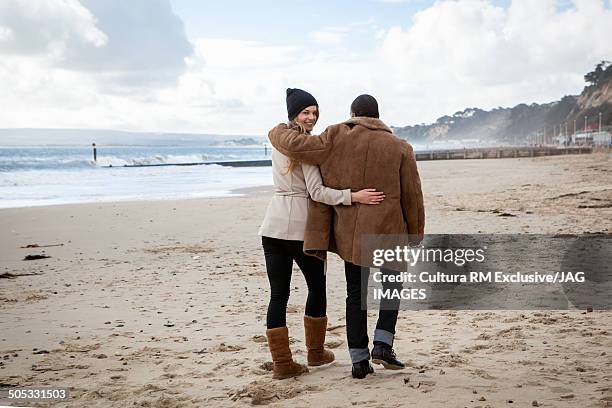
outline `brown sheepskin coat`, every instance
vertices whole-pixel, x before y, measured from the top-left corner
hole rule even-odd
[[[285,124],[279,124],[268,133],[271,144],[288,157],[310,164],[319,165],[325,186],[337,189],[349,188],[353,191],[371,187],[384,192],[386,197],[382,203],[377,205],[367,205],[356,203],[350,206],[329,206],[319,203],[312,205],[309,211],[305,235],[304,248],[306,253],[324,258],[326,249],[336,253],[343,259],[357,265],[365,265],[369,263],[361,259],[361,238],[366,234],[413,234],[421,237],[424,232],[425,215],[420,179],[412,146],[405,141],[394,136],[389,128],[379,119],[363,117],[355,117],[343,123],[330,126],[319,136],[306,135],[295,129],[291,129]]]

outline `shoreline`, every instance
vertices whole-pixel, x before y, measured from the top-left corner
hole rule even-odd
[[[75,202],[52,204],[46,204],[12,207],[0,207],[0,212],[10,210],[27,209],[55,207],[85,206],[92,205],[108,205],[124,203],[163,202],[176,202],[198,200],[205,200],[224,199],[241,198],[252,195],[264,194],[269,191],[273,191],[274,187],[273,185],[260,185],[262,186],[248,187],[244,187],[231,189],[227,195],[212,196],[206,197],[165,198],[157,198],[153,199],[149,198],[137,199],[115,200],[85,201],[87,202]]]
[[[25,206],[7,207],[0,207],[0,211],[12,209],[25,208],[39,208],[60,206],[81,205],[88,205],[139,202],[174,201],[193,200],[201,200],[240,197],[265,193],[274,189],[272,184],[247,187],[241,187],[230,189],[223,195],[199,197],[167,198],[149,198],[135,199],[131,198],[123,200],[112,199],[106,200],[77,202],[73,202],[53,204],[37,204]],[[565,157],[573,157],[586,155],[596,157],[595,161],[610,160],[611,151],[604,151],[598,152],[585,153],[577,155],[563,155],[524,157],[499,157],[504,159],[508,162],[519,162],[533,159],[536,163],[539,160],[562,159]],[[419,161],[419,167],[426,166],[434,166],[444,162],[480,162],[482,167],[487,167],[486,163],[493,161],[498,159],[489,157],[490,158],[474,158],[444,159],[446,158]],[[468,152],[472,151],[468,148]],[[505,166],[510,168],[513,166]]]

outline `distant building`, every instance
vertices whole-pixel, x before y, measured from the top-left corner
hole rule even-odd
[[[593,144],[595,145],[599,145],[608,146],[612,145],[612,133],[609,132],[611,131],[602,131],[600,132],[594,132],[593,135]]]
[[[592,144],[593,139],[592,134],[592,132],[578,132],[572,135],[572,144],[577,145],[588,145]]]
[[[572,143],[576,145],[610,145],[612,142],[612,134],[608,131],[603,131],[594,131],[578,132],[572,135]]]
[[[567,144],[571,141],[571,137],[570,135],[566,135],[560,134],[556,136],[552,139],[552,143],[565,146]]]

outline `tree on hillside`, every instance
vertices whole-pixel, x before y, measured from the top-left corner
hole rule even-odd
[[[612,66],[610,61],[603,60],[597,64],[594,70],[586,74],[584,77],[587,86],[597,86],[601,84],[605,80],[612,77]]]

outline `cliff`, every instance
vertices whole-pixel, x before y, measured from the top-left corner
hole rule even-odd
[[[602,122],[603,126],[612,124],[612,64],[603,60],[594,70],[585,75],[586,86],[580,95],[565,96],[558,101],[545,104],[528,104],[523,103],[511,108],[498,108],[488,111],[476,108],[471,108],[441,117],[431,124],[400,127],[392,127],[395,134],[412,142],[429,143],[436,141],[471,139],[476,139],[490,143],[524,143],[546,127],[548,136],[553,135],[553,126],[558,130],[554,133],[558,134],[560,124],[564,132],[566,122],[569,134],[573,131],[574,119],[578,130],[584,129],[584,116],[588,118],[587,129],[597,129],[599,121],[599,113],[602,112]]]

